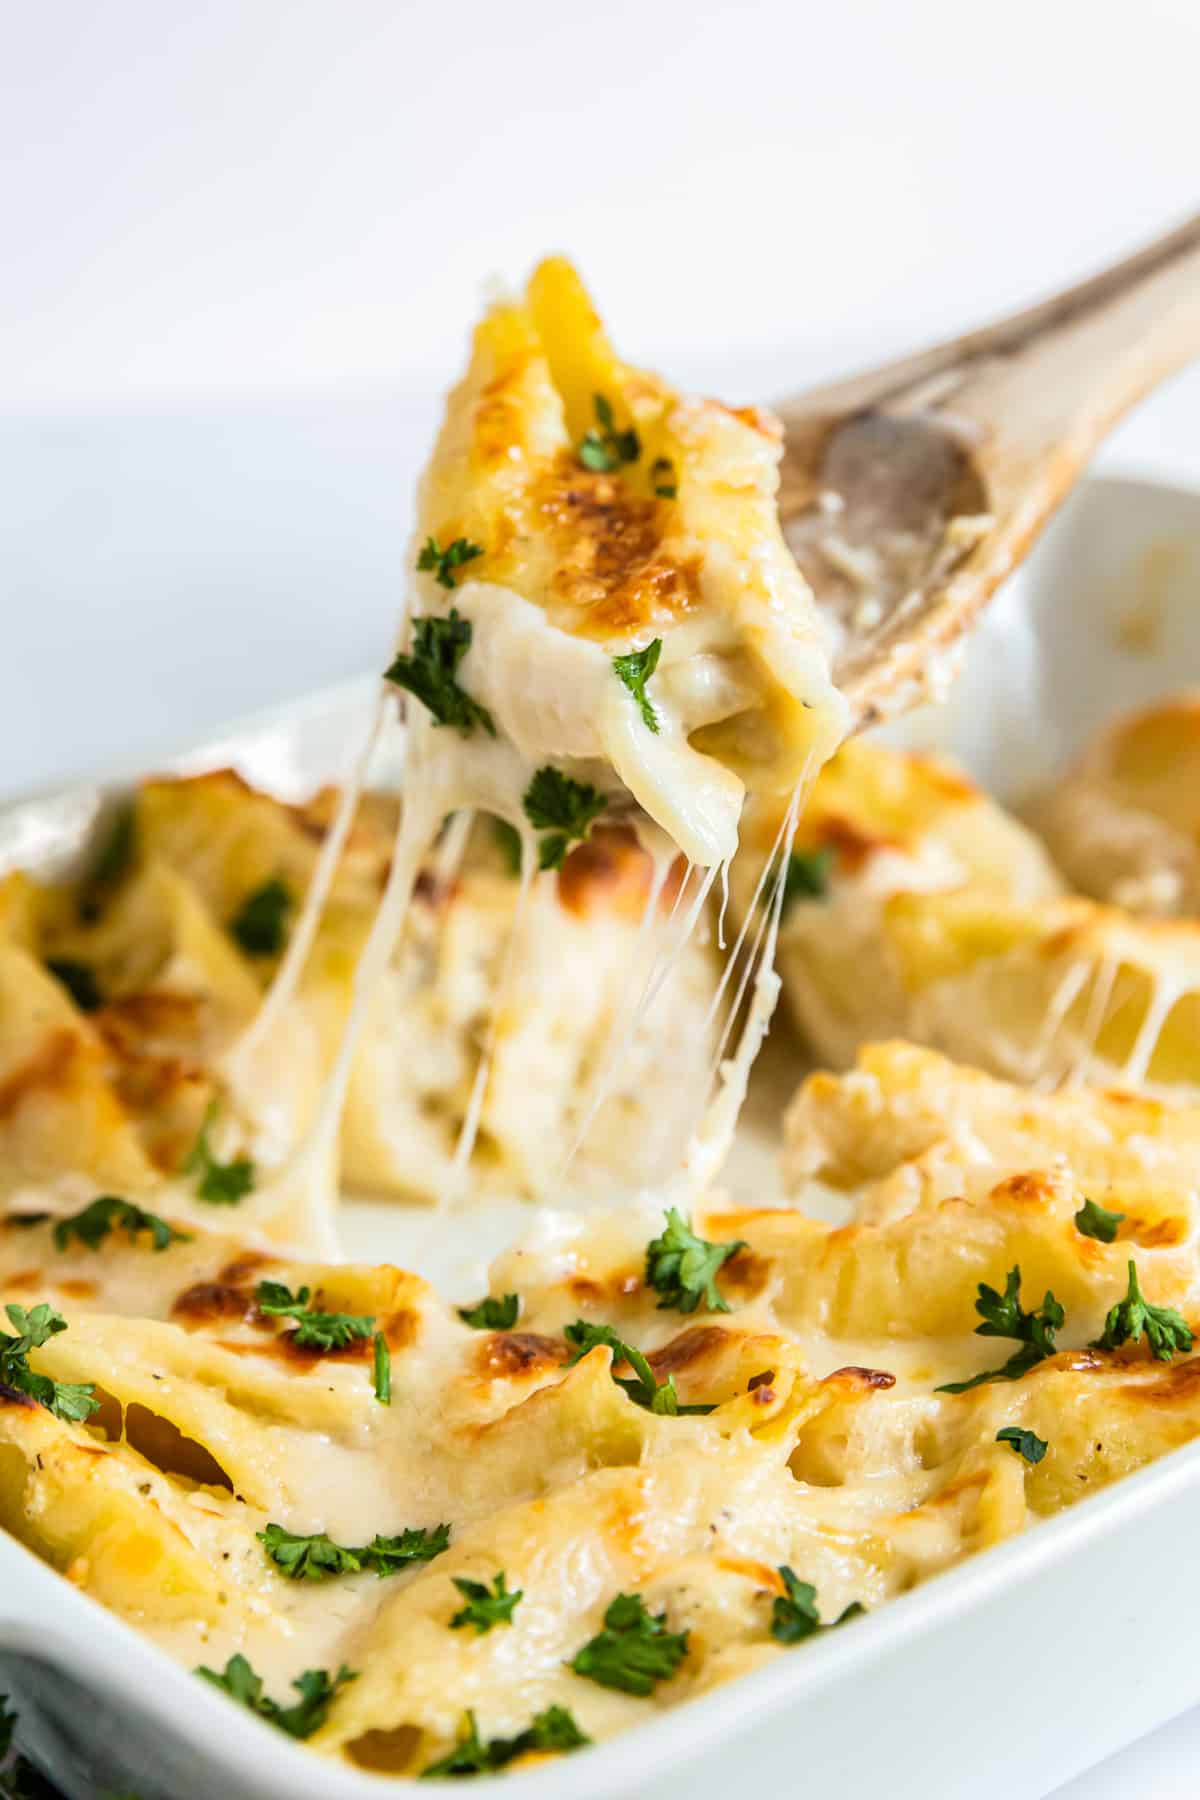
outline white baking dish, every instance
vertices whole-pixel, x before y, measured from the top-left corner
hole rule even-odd
[[[1200,1699],[1200,1672],[1189,1629],[1200,1608],[1200,1560],[1193,1551],[1200,1510],[1200,1445],[1196,1445],[884,1607],[880,1612],[608,1744],[503,1780],[505,1795],[580,1800],[784,1794],[1036,1800],[1079,1771]],[[946,709],[908,722],[905,736],[952,749],[1002,797],[1011,799],[1050,770],[1115,709],[1200,679],[1200,494],[1150,483],[1097,480],[1079,492],[1026,570],[998,600],[973,643],[962,683]],[[0,1540],[0,1685],[20,1706],[26,1744],[75,1800],[128,1791],[148,1800],[350,1800],[413,1787],[328,1764],[230,1705],[5,1538]],[[289,794],[336,773],[346,728],[371,688],[366,681],[254,722],[170,763],[178,769],[232,762],[253,779]],[[424,1213],[349,1201],[343,1231],[349,1252],[413,1264],[460,1295],[475,1291],[481,1259],[510,1235],[521,1211],[504,1208],[480,1231],[435,1238]],[[103,795],[95,784],[25,802],[0,813],[0,862],[51,866],[77,849]],[[768,1141],[751,1127],[727,1185],[760,1201]]]

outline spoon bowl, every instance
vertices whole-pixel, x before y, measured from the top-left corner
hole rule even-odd
[[[980,608],[1026,553],[1116,419],[1200,350],[1200,219],[1199,215],[1137,254],[1031,308],[947,343],[797,397],[778,408],[787,432],[779,502],[785,536],[831,625],[835,679],[849,700],[856,730],[896,715],[939,689],[954,667],[961,637]]]

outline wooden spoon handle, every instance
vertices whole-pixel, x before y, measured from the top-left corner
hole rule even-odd
[[[1199,214],[1135,254],[1076,285],[1005,318],[918,353],[811,390],[778,408],[786,420],[789,414],[834,416],[866,407],[911,411],[921,404],[935,407],[970,380],[988,375],[988,390],[1000,397],[1006,374],[1026,386],[1020,371],[1036,363],[1040,376],[1053,372],[1060,404],[1079,399],[1079,388],[1107,396],[1106,423],[1200,351],[1200,218]],[[1062,381],[1071,376],[1069,398]]]
[[[780,408],[788,435],[780,502],[793,548],[801,555],[800,536],[813,528],[823,487],[856,498],[860,534],[874,540],[876,519],[921,520],[937,534],[955,515],[972,514],[978,534],[964,555],[926,573],[899,605],[893,593],[877,627],[861,630],[852,619],[836,673],[860,727],[907,706],[943,651],[958,639],[980,607],[1019,562],[1113,421],[1162,379],[1200,352],[1200,215],[1130,258],[1077,286],[995,324],[867,373],[811,391]],[[832,473],[838,458],[852,478],[839,483]],[[887,479],[886,508],[877,501]]]

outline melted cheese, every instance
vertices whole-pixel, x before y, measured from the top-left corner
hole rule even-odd
[[[1062,882],[1037,839],[948,765],[859,742],[846,745],[820,775],[796,838],[801,849],[827,857],[825,893],[793,902],[781,926],[779,962],[789,1005],[817,1054],[837,1067],[850,1063],[863,1040],[892,1035],[919,1041],[1009,1078],[1048,1087],[1064,1080],[1113,1083],[1191,1099],[1200,1093],[1200,1064],[1194,1051],[1200,1020],[1200,923],[1147,920],[1064,893]],[[754,915],[753,885],[779,809],[758,808],[733,871],[734,901],[744,919]]]
[[[459,672],[464,688],[494,719],[500,737],[492,747],[472,740],[459,772],[474,802],[521,822],[520,795],[538,766],[565,764],[630,795],[694,863],[710,867],[732,856],[746,786],[789,794],[809,761],[827,756],[847,729],[847,708],[832,683],[817,609],[782,539],[775,505],[781,433],[763,414],[736,414],[712,402],[682,400],[664,382],[618,361],[573,270],[553,260],[536,271],[523,300],[496,305],[478,328],[469,371],[454,393],[422,487],[417,539],[445,545],[462,535],[482,550],[448,594],[431,573],[416,576],[416,613],[446,613],[452,607],[471,624],[472,642]],[[613,657],[641,648],[657,636],[663,644],[651,694],[660,729],[652,731],[613,668]],[[611,453],[609,469],[588,468],[578,453],[587,432],[597,430],[596,395],[622,432],[633,433],[637,455]]]
[[[1083,1093],[1037,1098],[908,1046],[878,1047],[846,1078],[812,1077],[788,1119],[796,1206],[772,1211],[705,1211],[693,1223],[708,1240],[742,1243],[716,1278],[727,1312],[665,1310],[647,1281],[646,1245],[663,1224],[659,1203],[586,1216],[546,1214],[491,1270],[491,1294],[518,1293],[522,1312],[512,1331],[471,1330],[422,1280],[394,1269],[314,1264],[204,1231],[156,1253],[147,1237],[57,1248],[52,1223],[0,1225],[0,1302],[50,1300],[70,1323],[30,1359],[55,1380],[94,1382],[104,1406],[89,1427],[63,1423],[11,1390],[0,1390],[0,1521],[77,1585],[139,1626],[187,1667],[245,1654],[279,1698],[302,1668],[356,1668],[312,1743],[316,1751],[371,1769],[417,1774],[454,1745],[470,1708],[484,1737],[518,1734],[547,1706],[562,1706],[598,1740],[778,1657],[793,1654],[770,1631],[784,1566],[813,1584],[826,1622],[855,1602],[870,1608],[1200,1434],[1200,1356],[1154,1363],[1142,1347],[1090,1349],[1134,1256],[1146,1298],[1195,1314],[1200,1303],[1194,1163],[1200,1113]],[[603,1688],[569,1668],[618,1592],[635,1593],[688,1642],[680,1670],[644,1697]],[[1060,1351],[1017,1380],[950,1395],[941,1386],[996,1364],[1011,1347],[973,1334],[977,1283],[999,1286],[1016,1262],[1029,1295],[1051,1286],[1066,1310]],[[293,1582],[267,1557],[259,1536],[271,1522],[354,1546],[413,1527],[451,1526],[449,1549],[400,1573]],[[392,1346],[392,1404],[374,1398],[369,1339],[327,1356],[300,1350],[254,1300],[262,1278],[308,1288],[317,1308],[367,1315]],[[706,1415],[655,1416],[621,1391],[604,1345],[570,1365],[564,1327],[578,1317],[610,1324]],[[490,1583],[500,1569],[520,1597],[510,1621],[481,1636],[452,1627],[464,1580]],[[814,1176],[850,1193],[855,1222],[835,1229],[802,1211]],[[1085,1195],[1124,1215],[1112,1245],[1082,1236],[1072,1220]],[[996,1435],[1014,1424],[1048,1440],[1045,1458],[1031,1465]]]
[[[826,1623],[855,1603],[871,1608],[1200,1433],[1200,1356],[1153,1364],[1142,1347],[1094,1348],[1133,1257],[1149,1302],[1199,1312],[1195,1164],[1200,1114],[1129,1095],[1020,1090],[907,1045],[877,1045],[847,1077],[813,1076],[787,1117],[790,1206],[733,1212],[710,1202],[782,984],[819,1047],[844,1062],[868,1029],[902,1030],[1033,1083],[1116,1071],[1143,1088],[1196,1088],[1197,926],[1150,927],[1064,894],[1038,842],[943,765],[849,746],[806,791],[847,725],[812,600],[783,545],[774,508],[780,433],[765,416],[687,399],[617,360],[571,269],[553,261],[482,323],[422,485],[417,545],[475,545],[450,589],[418,566],[407,609],[413,617],[458,615],[471,634],[454,678],[493,725],[462,734],[409,705],[404,806],[364,791],[371,755],[396,709],[382,696],[341,793],[286,809],[225,773],[141,790],[136,869],[93,920],[73,896],[14,877],[0,891],[0,1181],[25,1220],[0,1222],[0,1304],[54,1304],[70,1324],[30,1356],[39,1374],[94,1386],[101,1408],[87,1425],[59,1421],[18,1389],[0,1388],[0,1524],[190,1667],[246,1654],[279,1697],[302,1668],[354,1667],[313,1746],[377,1772],[418,1773],[453,1746],[470,1709],[486,1735],[514,1736],[549,1706],[566,1707],[594,1740],[790,1651],[770,1629],[788,1569],[815,1586]],[[544,1196],[574,1152],[576,1198],[590,1158],[639,1204],[588,1215],[549,1211],[490,1270],[490,1295],[521,1297],[515,1329],[476,1332],[415,1274],[337,1262],[330,1217],[339,1177],[423,1201],[501,1185]],[[643,1697],[587,1682],[570,1664],[619,1593],[635,1593],[687,1643],[680,1670]],[[945,1392],[1004,1358],[976,1329],[976,1296],[1012,1271],[1066,1308],[1063,1348],[1015,1381]],[[268,1524],[350,1545],[448,1523],[450,1549],[398,1573],[293,1582],[264,1552]],[[556,877],[541,873],[523,795],[546,764],[600,789],[606,815]],[[722,1306],[676,1311],[651,1284],[646,1248],[672,1206],[729,1253],[716,1277]],[[145,1200],[188,1234],[159,1253],[146,1233],[59,1245],[57,1229],[101,1185]],[[306,1352],[257,1302],[264,1278],[370,1323],[340,1351]],[[196,1191],[188,1154],[205,1119],[214,1156],[253,1156],[259,1183],[223,1233]],[[243,956],[229,926],[266,880],[306,895],[281,958]],[[566,1329],[577,1318],[613,1327],[677,1393],[682,1413],[651,1412],[606,1343],[573,1360]],[[481,1636],[454,1628],[463,1586],[502,1572],[519,1598],[512,1620]],[[792,846],[836,853],[831,895],[784,909]],[[719,981],[702,934],[718,879],[741,924]],[[613,662],[659,639],[649,722]],[[48,971],[67,962],[94,971],[105,1003],[87,1019]],[[1074,1220],[1086,1198],[1121,1215],[1113,1244],[1082,1236]],[[504,873],[482,812],[512,824],[520,838],[520,874]],[[1050,1441],[1032,1465],[996,1435],[1015,1423]],[[836,1229],[812,1215],[832,1185],[851,1215]],[[392,1402],[375,1396],[375,1342],[390,1348]]]
[[[271,1208],[283,1234],[313,1238],[326,1176],[376,998],[410,917],[418,871],[446,814],[481,810],[505,820],[520,833],[525,859],[534,851],[525,797],[536,774],[553,771],[594,784],[610,810],[629,801],[708,877],[689,915],[689,934],[714,874],[733,855],[746,784],[793,798],[844,733],[849,712],[832,683],[815,605],[782,539],[775,505],[781,433],[762,416],[679,398],[662,383],[618,362],[572,270],[555,261],[536,272],[524,301],[495,306],[477,331],[471,366],[454,395],[422,485],[411,618],[455,617],[466,630],[464,653],[451,673],[476,713],[456,725],[410,706],[405,798],[385,891],[358,960],[343,1036],[308,1136],[275,1181]],[[708,1177],[728,1148],[748,1070],[774,1004],[773,926],[746,1045],[729,1069],[720,1103],[695,1134],[684,1162]],[[492,1025],[467,1103],[451,1181],[459,1189],[486,1101]],[[651,642],[659,648],[654,697],[639,701],[620,677],[615,659]],[[301,929],[310,936],[331,876],[332,861],[314,879]],[[436,564],[454,546],[467,548],[466,577]],[[579,1139],[608,1095],[608,1073],[598,1079]],[[636,1033],[657,990],[653,977],[630,1027]],[[590,381],[594,427],[580,416],[584,381]],[[276,993],[296,974],[285,965]]]
[[[403,944],[368,984],[372,998],[349,1069],[344,1109],[329,1103],[321,1146],[299,1158],[344,1036],[355,971],[382,892],[400,814],[393,800],[367,791],[356,810],[331,792],[306,808],[290,808],[225,773],[143,787],[135,804],[144,868],[135,869],[98,924],[80,927],[76,891],[24,888],[22,944],[0,942],[0,1185],[35,1206],[47,1182],[79,1204],[99,1191],[155,1196],[155,1204],[190,1218],[206,1216],[184,1164],[211,1104],[219,1107],[210,1142],[221,1160],[251,1156],[259,1179],[237,1213],[242,1229],[335,1252],[330,1226],[336,1186],[431,1203],[455,1185],[455,1154],[465,1163],[474,1115],[480,1146],[471,1163],[471,1192],[535,1196],[557,1191],[573,1143],[579,1148],[571,1180],[581,1198],[657,1179],[673,1167],[696,1087],[704,1081],[712,1030],[705,1020],[718,976],[701,906],[684,908],[689,924],[653,1004],[638,1012],[631,968],[658,946],[681,881],[674,850],[660,835],[646,852],[628,826],[599,824],[557,874],[537,873],[527,858],[528,906],[487,821],[459,818],[420,866]],[[320,914],[296,918],[282,959],[245,956],[226,927],[265,878],[325,897]],[[41,963],[48,954],[74,956],[96,972],[105,1005],[85,1016]],[[329,861],[330,819],[342,822],[342,856]]]
[[[1196,917],[1200,910],[1200,696],[1184,693],[1117,720],[1101,732],[1072,768],[1032,802],[1028,814],[1068,878],[1081,893],[1153,917]]]

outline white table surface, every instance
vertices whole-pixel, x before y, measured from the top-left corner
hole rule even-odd
[[[0,795],[174,747],[244,712],[379,664],[387,651],[402,575],[412,477],[486,276],[518,277],[545,248],[577,255],[628,351],[731,398],[765,397],[960,327],[1073,277],[1195,208],[1200,8],[1189,0],[1012,0],[1001,10],[939,0],[724,0],[613,0],[596,10],[555,1],[217,0],[184,10],[152,0],[63,1],[11,14],[0,77],[0,532]],[[1104,455],[1109,466],[1200,477],[1200,371],[1178,379],[1122,427]],[[1060,1790],[1058,1800],[1195,1796],[1200,1711]],[[997,1754],[1016,1754],[998,1718]]]

